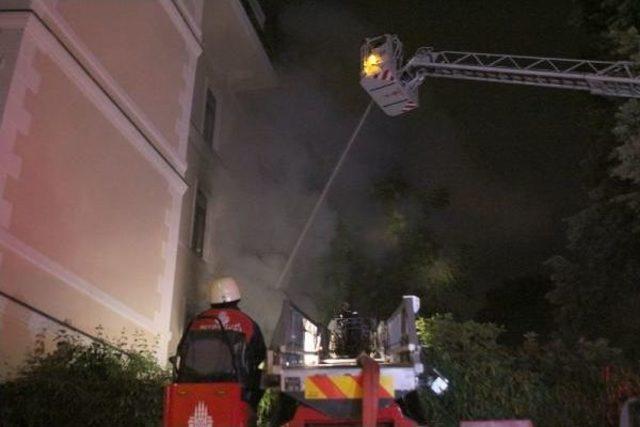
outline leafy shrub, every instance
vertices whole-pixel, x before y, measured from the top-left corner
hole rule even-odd
[[[543,425],[563,426],[570,425],[591,426],[618,425],[619,413],[622,404],[628,397],[640,395],[640,377],[636,366],[630,366],[623,358],[620,350],[609,347],[606,340],[602,339],[592,341],[580,340],[570,345],[560,340],[554,340],[542,346],[534,336],[528,336],[519,351],[520,362],[541,376],[546,392],[546,400],[544,409],[540,410],[537,417]]]
[[[497,339],[504,329],[489,323],[484,324],[471,321],[457,322],[449,315],[419,320],[417,325],[420,338],[425,347],[428,362],[441,371],[450,381],[450,391],[442,398],[430,395],[424,396],[431,424],[435,426],[457,425],[458,420],[514,418],[526,418],[532,406],[542,401],[542,386],[540,376],[531,371],[519,368],[516,357],[504,347],[498,344]]]
[[[279,393],[274,389],[267,389],[264,394],[258,406],[257,415],[258,416],[257,425],[260,427],[266,427],[270,426],[270,421],[276,406],[279,398]]]
[[[0,426],[48,426],[53,425],[76,426],[157,426],[162,416],[163,387],[169,379],[169,374],[157,365],[147,342],[138,336],[134,336],[133,342],[126,354],[105,342],[96,341],[89,343],[60,330],[54,339],[56,349],[46,353],[44,333],[39,335],[35,348],[15,377],[2,383],[0,387]],[[128,342],[124,334],[117,344],[122,348]]]
[[[610,348],[604,340],[579,342],[569,345],[558,340],[541,345],[533,333],[526,337],[523,345],[515,349],[498,344],[498,338],[504,329],[489,323],[457,322],[449,315],[418,320],[419,337],[426,348],[428,362],[440,370],[450,381],[450,391],[444,396],[424,395],[424,401],[432,426],[457,426],[458,420],[483,419],[532,419],[536,426],[566,427],[571,426],[593,426],[616,425],[620,403],[630,396],[640,394],[640,377],[637,370],[625,365],[618,350]]]

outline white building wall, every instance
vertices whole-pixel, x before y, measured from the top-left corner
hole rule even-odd
[[[257,35],[239,0],[149,0],[145,1],[77,0],[6,0],[0,3],[0,226],[0,291],[90,334],[100,325],[110,337],[139,330],[150,340],[159,339],[159,361],[174,351],[187,317],[208,304],[202,283],[213,275],[224,273],[218,262],[216,227],[224,226],[216,217],[225,207],[217,192],[235,179],[220,159],[220,149],[243,142],[235,131],[250,124],[236,99],[237,92],[273,85],[275,75]],[[0,295],[0,352],[1,370],[18,364],[42,328],[54,331],[58,325]],[[195,196],[199,187],[208,197],[206,240],[202,258],[191,249]],[[202,140],[206,89],[215,93],[217,105],[214,141]]]
[[[174,3],[170,0],[138,1],[108,1],[88,2],[84,0],[33,0],[32,8],[80,62],[151,142],[173,165],[181,175],[186,171],[186,148],[189,130],[188,126],[196,62],[202,49]]]
[[[182,163],[186,169],[186,142],[196,59],[200,49],[188,48],[180,31],[165,31],[155,35],[166,39],[155,42],[158,48],[173,41],[179,53],[162,61],[176,72],[164,74],[145,90],[163,93],[159,97],[148,96],[139,81],[158,65],[150,61],[148,70],[138,63],[136,72],[118,70],[126,67],[126,56],[109,56],[107,50],[95,56],[103,47],[87,48],[87,37],[67,31],[72,26],[60,18],[68,6],[84,7],[90,2],[33,2],[33,12],[0,12],[0,44],[4,62],[0,82],[1,115],[0,137],[0,291],[90,333],[100,324],[109,336],[117,336],[121,329],[141,331],[150,340],[159,340],[158,359],[166,360],[173,300],[182,197],[187,186],[179,172]],[[33,340],[43,319],[29,312],[0,296],[0,357],[15,366]],[[157,5],[156,12],[179,14],[173,3],[144,2]],[[45,25],[49,13],[60,13],[50,27]],[[118,102],[118,92],[129,97],[125,107]],[[101,10],[103,16],[91,15],[98,21],[114,11]],[[140,117],[152,118],[145,125],[136,120]],[[113,5],[125,2],[102,2]]]
[[[226,145],[243,143],[233,138],[240,114],[235,92],[272,84],[275,78],[270,62],[238,0],[161,0],[133,1],[37,0],[8,0],[0,3],[0,183],[0,291],[91,334],[100,324],[108,335],[117,336],[121,330],[142,332],[150,340],[159,339],[158,358],[162,362],[173,352],[188,315],[208,304],[200,286],[207,278],[220,272],[217,265],[215,217],[221,208],[216,189],[234,177],[226,173],[217,151]],[[0,360],[16,367],[42,327],[54,331],[56,324],[0,295]],[[199,187],[208,197],[207,237],[202,258],[191,249],[195,193]],[[211,88],[217,99],[214,142],[202,140],[206,88]]]

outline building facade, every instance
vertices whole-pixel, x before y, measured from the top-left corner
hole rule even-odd
[[[108,337],[137,331],[158,344],[158,357],[163,363],[179,337],[196,284],[215,272],[215,240],[209,225],[215,208],[214,179],[219,146],[234,143],[233,132],[243,114],[234,97],[237,92],[273,85],[276,78],[260,36],[266,17],[257,0],[162,0],[89,2],[82,0],[7,0],[0,3],[0,357],[6,369],[18,365],[41,330],[54,331],[64,322],[91,335],[99,325]]]

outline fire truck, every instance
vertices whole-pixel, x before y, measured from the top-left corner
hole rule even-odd
[[[284,417],[271,421],[277,425],[292,427],[329,426],[368,426],[415,427],[422,417],[417,391],[425,387],[437,394],[445,393],[449,381],[423,362],[415,324],[420,302],[416,296],[405,296],[399,306],[386,321],[378,322],[358,316],[356,312],[344,310],[326,326],[319,325],[289,300],[284,302],[268,353],[263,380],[264,386],[278,394],[280,402],[288,402]],[[165,394],[165,412],[164,425],[173,427],[244,426],[251,425],[254,414],[242,397],[242,380],[203,383],[175,382],[167,387]]]
[[[420,301],[416,296],[405,296],[399,306],[387,320],[378,323],[359,317],[357,313],[344,311],[332,320],[326,328],[318,325],[290,302],[285,302],[269,351],[265,379],[294,404],[295,411],[290,411],[291,418],[282,423],[288,427],[323,426],[366,426],[415,427],[421,417],[417,392],[422,388],[429,388],[437,394],[445,393],[449,381],[423,362],[415,324]]]

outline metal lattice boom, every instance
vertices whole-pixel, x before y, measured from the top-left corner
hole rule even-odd
[[[583,90],[600,95],[640,98],[640,70],[633,63],[624,61],[612,62],[495,54],[448,51],[434,51],[430,48],[422,48],[406,63],[402,79],[407,83],[420,84],[425,77],[435,77],[487,81],[515,84]]]

